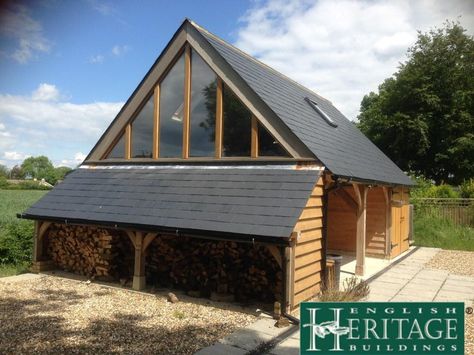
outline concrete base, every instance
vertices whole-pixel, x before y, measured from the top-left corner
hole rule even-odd
[[[55,269],[55,266],[53,261],[51,260],[46,260],[42,261],[37,261],[32,263],[31,271],[35,273],[44,272],[42,271],[47,271]]]
[[[146,277],[144,276],[134,276],[133,279],[133,283],[132,288],[137,291],[144,290],[146,286]]]

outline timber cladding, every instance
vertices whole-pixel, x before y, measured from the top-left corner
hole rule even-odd
[[[375,187],[368,190],[367,200],[366,243],[366,253],[370,255],[384,257],[386,248],[387,238],[386,234],[387,220],[387,205],[382,187]]]
[[[313,298],[320,290],[322,263],[322,237],[323,215],[323,178],[320,178],[316,184],[306,205],[301,214],[295,227],[295,231],[298,236],[293,251],[294,256],[293,261],[293,280],[290,292],[290,303],[292,309],[296,308],[303,301]]]
[[[328,199],[328,248],[337,251],[355,252],[356,248],[357,218],[357,214],[356,206],[349,204],[347,196],[355,200],[355,196],[353,187],[344,187],[344,193],[338,191],[330,193]],[[387,205],[383,189],[382,187],[374,187],[369,189],[367,194],[366,241],[366,253],[371,256],[384,257],[386,253],[387,233]]]
[[[357,222],[356,207],[349,204],[341,191],[328,193],[328,210],[327,222],[328,226],[327,233],[327,239],[328,249],[342,251],[356,251],[356,232]],[[352,187],[348,187],[343,189],[355,202],[355,195]]]

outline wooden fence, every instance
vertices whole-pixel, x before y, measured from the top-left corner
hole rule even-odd
[[[429,215],[437,218],[450,220],[456,225],[465,225],[474,227],[474,198],[412,198],[411,201],[415,207],[415,213]]]

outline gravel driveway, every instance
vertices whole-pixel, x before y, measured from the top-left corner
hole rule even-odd
[[[91,354],[106,353],[128,353],[191,354],[200,349],[210,345],[239,328],[244,327],[256,320],[255,316],[224,304],[181,296],[183,300],[174,304],[167,302],[165,294],[143,294],[117,288],[107,287],[88,282],[66,279],[42,274],[39,278],[0,279],[0,348],[3,353],[17,354],[22,353],[87,353]]]

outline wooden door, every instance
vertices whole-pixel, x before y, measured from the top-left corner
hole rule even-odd
[[[409,205],[404,205],[401,207],[400,226],[401,226],[400,231],[401,248],[400,252],[402,253],[407,250],[409,249],[409,213],[410,213],[409,209]]]
[[[392,258],[398,256],[401,252],[401,223],[402,207],[392,206],[392,220],[391,243],[391,254],[390,254]]]

